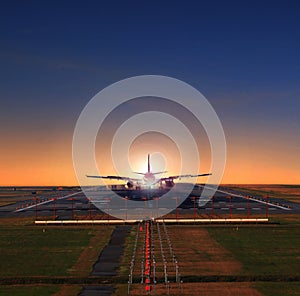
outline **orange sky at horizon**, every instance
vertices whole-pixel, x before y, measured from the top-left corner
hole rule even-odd
[[[56,138],[45,142],[32,139],[12,139],[2,144],[1,151],[0,174],[0,186],[73,186],[78,185],[72,163],[72,139],[70,135],[61,135]],[[224,184],[300,184],[300,165],[296,158],[298,146],[272,139],[258,138],[227,136],[227,160],[226,167],[222,182]],[[133,150],[145,164],[148,152],[153,152],[154,147],[147,151],[147,144]],[[106,174],[113,174],[116,172],[110,170],[112,166],[108,164],[103,164],[107,166],[104,170]],[[167,168],[169,175],[177,173],[176,165],[172,167]],[[201,173],[206,172],[209,168],[209,164],[204,162],[201,168]],[[202,178],[198,182],[203,182],[206,180]],[[277,146],[270,146],[275,142]],[[247,138],[248,142],[244,141]]]

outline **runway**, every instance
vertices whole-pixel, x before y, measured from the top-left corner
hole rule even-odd
[[[250,218],[253,215],[259,215],[263,216],[268,215],[286,213],[300,213],[300,205],[289,201],[285,199],[273,198],[266,198],[262,196],[247,196],[238,190],[220,186],[211,199],[205,205],[199,206],[190,195],[178,208],[173,210],[170,214],[174,216],[196,218],[229,218],[233,215],[242,215],[246,218]],[[109,218],[108,214],[104,213],[86,198],[82,191],[66,189],[58,192],[41,191],[41,194],[29,196],[20,201],[13,202],[13,197],[11,203],[0,207],[0,217],[32,217],[36,216],[42,218],[50,217],[61,220],[69,220],[75,217],[80,218],[85,217],[86,219],[100,216],[104,219]],[[109,208],[109,201],[103,200],[103,208]],[[141,208],[141,203],[136,204]],[[176,206],[174,199],[174,209]],[[124,211],[127,209],[119,209]]]

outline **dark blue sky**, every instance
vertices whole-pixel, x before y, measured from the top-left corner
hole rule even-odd
[[[2,1],[0,13],[0,58],[1,136],[25,134],[31,138],[48,142],[64,133],[70,141],[77,117],[90,98],[104,87],[114,82],[131,76],[149,74],[167,75],[187,82],[202,92],[215,108],[223,123],[229,140],[233,141],[244,135],[253,137],[257,131],[258,140],[269,134],[274,141],[287,142],[299,150],[300,122],[299,118],[300,100],[300,4],[296,1],[73,1]],[[47,138],[42,137],[46,130]]]

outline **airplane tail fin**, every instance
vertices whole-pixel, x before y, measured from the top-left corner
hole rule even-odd
[[[150,173],[150,154],[148,154],[148,173]]]
[[[168,171],[163,171],[151,173],[151,168],[150,159],[150,154],[148,154],[148,158],[147,171],[146,173],[137,172],[133,172],[133,173],[142,175],[146,176],[145,175],[150,173],[150,174],[155,175],[166,173]]]

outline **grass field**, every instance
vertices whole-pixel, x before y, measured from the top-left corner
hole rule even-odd
[[[0,286],[0,296],[6,296],[10,295],[19,296],[29,296],[27,295],[34,296],[47,296],[52,295],[58,291],[60,287],[52,285],[48,286],[49,285],[43,286],[39,286],[33,285],[35,286]]]
[[[68,271],[76,261],[83,249],[88,243],[94,232],[83,229],[42,228],[32,227],[10,227],[8,228],[0,228],[0,234],[1,238],[0,245],[1,250],[0,257],[1,267],[0,272],[0,276],[59,276],[66,275]]]
[[[242,273],[246,275],[259,276],[279,276],[284,280],[290,276],[300,276],[300,224],[295,223],[290,224],[260,227],[234,227],[228,228],[218,227],[208,228],[211,237],[232,253],[235,258],[243,265]]]
[[[17,187],[15,191],[13,188],[1,187],[0,188],[0,207],[16,203],[17,202],[23,201],[24,203],[33,204],[35,203],[35,198],[40,198],[44,199],[49,198],[56,197],[69,194],[75,192],[70,190],[73,188],[65,188],[65,190],[52,190],[52,188],[41,187],[31,188],[28,187],[20,188]]]
[[[4,206],[8,205],[13,204],[20,201],[30,200],[31,199],[33,201],[31,193],[25,192],[27,193],[21,192],[6,192],[0,191],[0,206]]]
[[[1,264],[0,275],[1,284],[0,289],[0,295],[54,295],[58,296],[63,295],[77,295],[82,287],[80,286],[64,286],[61,284],[51,284],[52,280],[58,277],[88,277],[92,269],[92,267],[99,255],[104,245],[108,243],[113,227],[39,227],[28,225],[29,221],[25,220],[9,219],[4,219],[0,225],[0,234],[1,238],[0,243],[0,260]],[[49,284],[43,285],[37,284],[44,277]],[[6,285],[7,281],[16,285]],[[25,281],[27,285],[17,285]],[[32,285],[27,283],[32,281]]]
[[[300,284],[299,280],[300,276],[300,221],[299,216],[294,215],[291,217],[287,216],[286,218],[281,217],[280,225],[260,227],[246,227],[224,228],[220,227],[208,228],[211,237],[232,253],[235,258],[242,264],[242,274],[254,277],[257,281],[252,282],[252,287],[256,288],[262,295],[271,296],[293,296],[300,295]]]
[[[49,285],[34,284],[30,285],[6,285],[0,286],[0,296],[55,296],[75,296],[79,294],[82,289],[82,285]]]
[[[260,283],[255,283],[251,285],[256,288],[259,291],[265,296],[299,296],[300,294],[300,282],[258,282]]]
[[[257,195],[266,196],[268,195],[270,197],[286,199],[290,201],[300,203],[300,185],[229,185],[225,187],[229,188],[236,189],[247,194],[253,195],[253,196]]]

